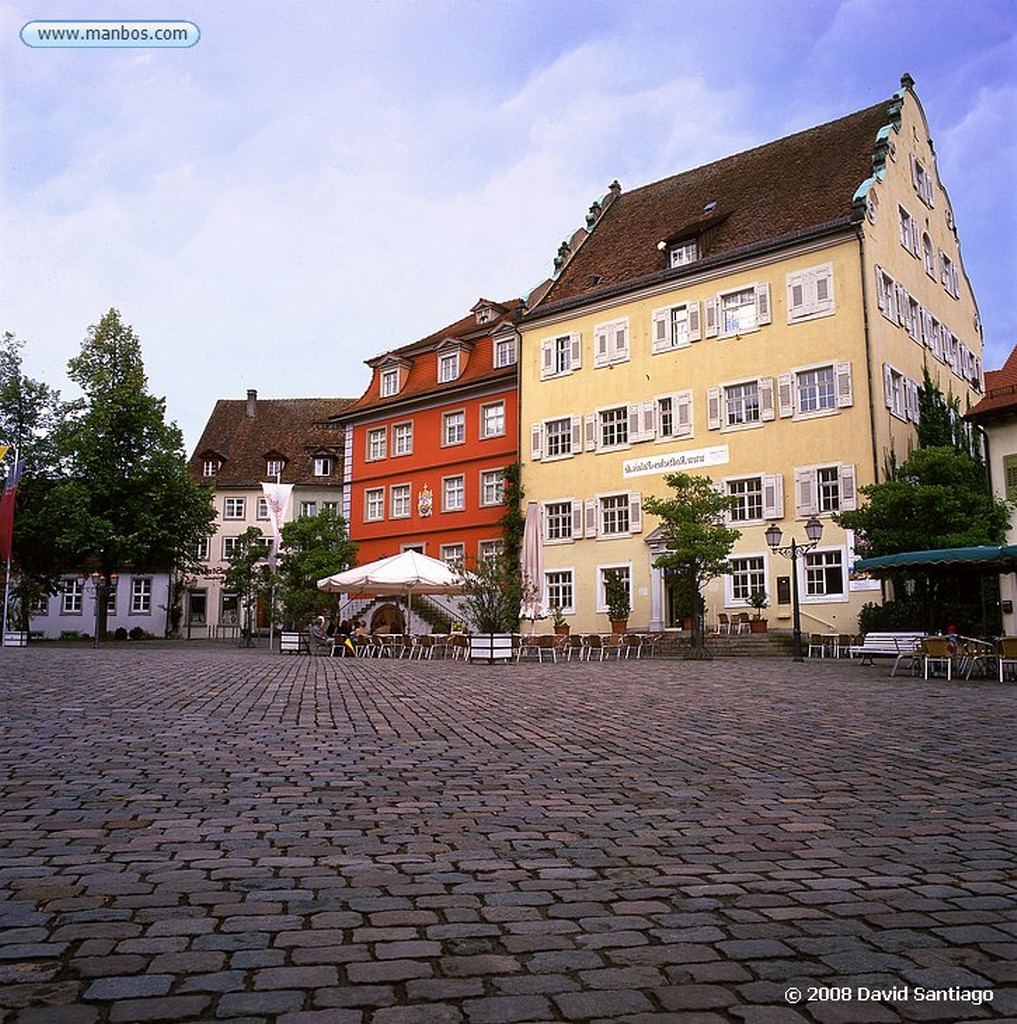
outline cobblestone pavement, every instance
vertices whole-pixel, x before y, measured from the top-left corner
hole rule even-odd
[[[744,659],[507,666],[332,660],[182,645],[103,649],[34,648],[0,650],[0,1011],[4,1024],[89,1024],[154,1021],[226,1021],[232,1024],[513,1024],[556,1021],[786,1024],[1017,1019],[1014,726],[1017,686],[889,677],[888,666]]]

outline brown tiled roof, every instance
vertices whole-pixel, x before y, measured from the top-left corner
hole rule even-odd
[[[535,311],[538,315],[557,303],[570,304],[660,278],[677,277],[702,267],[706,261],[716,262],[815,231],[851,223],[853,194],[873,173],[872,157],[879,130],[890,122],[889,100],[831,122],[618,195],[609,205]],[[700,231],[705,247],[698,262],[669,271],[668,252],[657,244],[693,237]]]
[[[985,370],[985,390],[983,398],[968,412],[966,418],[978,421],[990,419],[996,416],[1017,413],[1017,346],[1014,347],[1001,370]]]
[[[473,312],[417,341],[374,357],[365,362],[374,370],[368,389],[341,414],[341,419],[355,418],[358,414],[400,405],[410,400],[499,381],[515,382],[516,366],[494,367],[493,334],[503,325],[513,323],[521,307],[521,299],[506,302],[493,302],[482,300],[472,308],[485,304],[490,306],[494,315],[488,323],[479,326]],[[439,384],[437,378],[437,348],[448,338],[464,342],[464,362],[460,376],[455,382]],[[402,360],[410,364],[405,382],[398,395],[382,397],[380,393],[380,369],[388,360]]]
[[[250,396],[247,400],[220,399],[216,404],[190,461],[191,472],[200,481],[209,482],[202,474],[204,460],[213,456],[222,460],[215,481],[217,486],[255,486],[266,479],[266,461],[268,456],[282,456],[286,462],[280,480],[285,483],[303,484],[342,483],[342,431],[329,421],[352,403],[352,399],[317,398],[265,399],[254,396],[253,415],[249,415]],[[325,452],[333,454],[336,460],[332,478],[314,477],[314,456]]]

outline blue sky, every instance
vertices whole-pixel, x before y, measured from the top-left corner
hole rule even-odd
[[[215,400],[256,388],[263,397],[360,395],[369,377],[362,360],[425,335],[462,316],[478,298],[507,299],[524,293],[550,273],[557,246],[616,177],[626,190],[886,99],[908,70],[923,102],[985,328],[985,366],[999,367],[1017,340],[1017,4],[1012,0],[642,0],[430,0],[148,2],[0,0],[0,327],[26,339],[25,371],[74,394],[63,373],[89,327],[114,305],[141,336],[150,383],[193,447]],[[18,38],[25,22],[64,18],[187,19],[201,28],[201,41],[190,50],[33,49]]]

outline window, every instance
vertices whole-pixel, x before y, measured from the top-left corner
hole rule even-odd
[[[581,335],[575,332],[541,340],[541,379],[572,373],[581,367]]]
[[[691,436],[693,432],[692,419],[692,392],[690,390],[658,397],[655,401],[655,414],[656,418],[655,435],[658,441],[669,440],[674,438]]]
[[[367,460],[370,461],[385,459],[387,454],[387,429],[384,427],[371,428],[367,432]]]
[[[487,438],[505,435],[505,406],[503,400],[482,406],[480,411],[481,429],[481,438]]]
[[[380,391],[381,397],[389,397],[398,394],[400,382],[399,368],[382,369],[380,383]]]
[[[1002,461],[1004,476],[1005,497],[1007,501],[1017,501],[1017,455],[1013,454],[1004,455]]]
[[[597,325],[594,329],[595,366],[602,367],[629,359],[628,339],[628,321],[626,317],[612,322]]]
[[[411,514],[411,486],[407,484],[391,485],[390,492],[390,512],[391,518],[408,518]]]
[[[898,206],[898,213],[899,235],[901,245],[915,256],[921,256],[920,227],[903,206]]]
[[[829,263],[786,275],[786,282],[788,301],[788,321],[793,322],[831,315],[835,313],[832,264]]]
[[[278,477],[282,473],[284,466],[284,460],[279,458],[269,458],[266,463],[266,473],[269,478],[273,478]]]
[[[757,590],[765,590],[765,562],[763,556],[750,556],[746,557],[730,558],[729,563],[731,567],[730,580],[730,597],[732,602],[747,602],[752,593]]]
[[[607,612],[606,591],[606,581],[608,574],[613,574],[625,585],[629,593],[629,603],[631,608],[631,569],[629,565],[598,566],[597,583],[597,612]]]
[[[502,505],[504,495],[504,469],[495,469],[497,470],[482,471],[480,475],[481,495],[481,505],[485,506]]]
[[[223,518],[227,520],[241,520],[245,518],[246,499],[242,497],[226,497],[224,500],[224,511]]]
[[[300,517],[312,517],[317,515],[318,509],[317,501],[302,501],[300,504]]]
[[[549,458],[571,455],[573,450],[572,446],[573,434],[571,416],[545,422],[545,454]]]
[[[462,543],[454,543],[450,544],[443,544],[440,548],[440,558],[448,565],[457,569],[463,567],[465,560],[465,545]]]
[[[806,413],[837,408],[833,366],[828,366],[799,372],[796,376],[796,394],[798,411]]]
[[[795,496],[796,516],[800,518],[856,509],[856,477],[854,464],[834,464],[795,468]]]
[[[138,577],[132,577],[130,614],[150,614],[152,597],[152,578]]]
[[[735,522],[744,522],[761,520],[763,516],[762,480],[760,476],[738,480],[729,481],[727,485],[728,493],[734,500],[730,510],[730,519]]]
[[[562,612],[569,613],[574,612],[574,595],[573,570],[568,569],[545,572],[545,602],[548,608],[559,608]]]
[[[412,454],[413,450],[413,422],[403,422],[392,425],[392,442],[393,456],[400,456]]]
[[[701,339],[700,305],[697,301],[656,310],[652,314],[652,352],[658,352],[685,347]]]
[[[336,501],[326,501],[321,503],[321,507],[322,511],[335,515],[339,514],[339,503]]]
[[[936,275],[936,263],[935,254],[932,241],[929,234],[926,232],[922,234],[922,254],[925,271],[930,278],[935,279]]]
[[[219,466],[218,460],[213,459],[207,459],[203,461],[203,476],[206,478],[210,478],[216,476]]]
[[[232,558],[239,548],[240,538],[235,537],[222,537],[222,556],[223,560],[228,560]]]
[[[903,420],[911,420],[917,422],[919,414],[918,407],[918,387],[917,383],[908,379],[898,370],[890,364],[884,364],[884,403],[894,417]]]
[[[465,443],[465,411],[459,411],[444,413],[443,418],[442,444],[446,446]]]
[[[463,511],[465,507],[465,478],[461,475],[443,478],[443,511]]]
[[[488,540],[484,541],[480,541],[478,547],[478,559],[481,564],[493,562],[503,556],[504,552],[504,542],[501,540]]]
[[[912,155],[911,160],[912,177],[915,190],[919,197],[928,207],[933,208],[935,204],[935,188],[931,173],[918,158]]]
[[[775,414],[772,378],[762,378],[707,388],[707,429],[738,429],[755,426],[773,419]]]
[[[728,425],[740,425],[760,422],[761,413],[759,403],[758,382],[753,381],[742,384],[730,385],[724,389],[724,422]]]
[[[627,493],[623,494],[601,496],[600,501],[600,527],[599,532],[601,536],[628,535],[630,531],[629,506],[629,497]]]
[[[940,270],[940,279],[946,291],[955,298],[959,298],[959,276],[957,266],[943,250],[939,250]]]
[[[61,615],[80,615],[82,611],[84,580],[74,577],[70,577],[63,580],[61,592]]]
[[[598,411],[598,449],[626,446],[628,443],[628,406],[620,406],[608,409]]]
[[[314,476],[328,476],[332,474],[333,464],[332,458],[328,456],[317,456],[314,460]]]
[[[842,408],[850,407],[853,403],[853,394],[850,363],[838,363],[830,365],[806,368],[780,375],[778,379],[780,417],[808,417],[828,414]]]
[[[438,383],[446,383],[456,380],[459,376],[459,358],[460,354],[458,349],[452,351],[448,351],[440,354],[438,360]]]
[[[262,521],[267,521],[269,518],[269,514],[268,505],[266,497],[262,496],[256,499],[256,519]]]
[[[374,522],[384,520],[384,515],[385,504],[384,497],[384,488],[371,488],[364,491],[364,515],[365,521]]]
[[[757,330],[760,325],[771,323],[769,284],[760,283],[723,293],[706,300],[706,333],[708,337],[729,337]]]
[[[544,503],[544,526],[545,538],[548,542],[571,541],[575,532],[581,537],[581,519],[578,525],[579,529],[575,531],[575,503],[570,500],[550,502]]]
[[[680,267],[696,261],[698,258],[698,248],[696,239],[692,239],[684,242],[673,245],[669,248],[669,264],[670,268]]]
[[[819,598],[823,597],[840,596],[845,593],[842,552],[838,550],[808,552],[805,556],[805,593],[807,597]]]
[[[501,368],[513,365],[517,362],[517,341],[515,337],[496,340],[494,347],[494,364],[495,368]]]
[[[206,536],[201,538],[195,543],[194,554],[196,559],[200,561],[207,561],[210,556],[210,538]]]

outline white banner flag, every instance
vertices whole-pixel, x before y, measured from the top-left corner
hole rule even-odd
[[[273,531],[273,545],[269,560],[270,566],[274,569],[277,555],[281,542],[281,530],[289,512],[292,498],[293,484],[286,484],[271,482],[263,482],[262,486]]]

